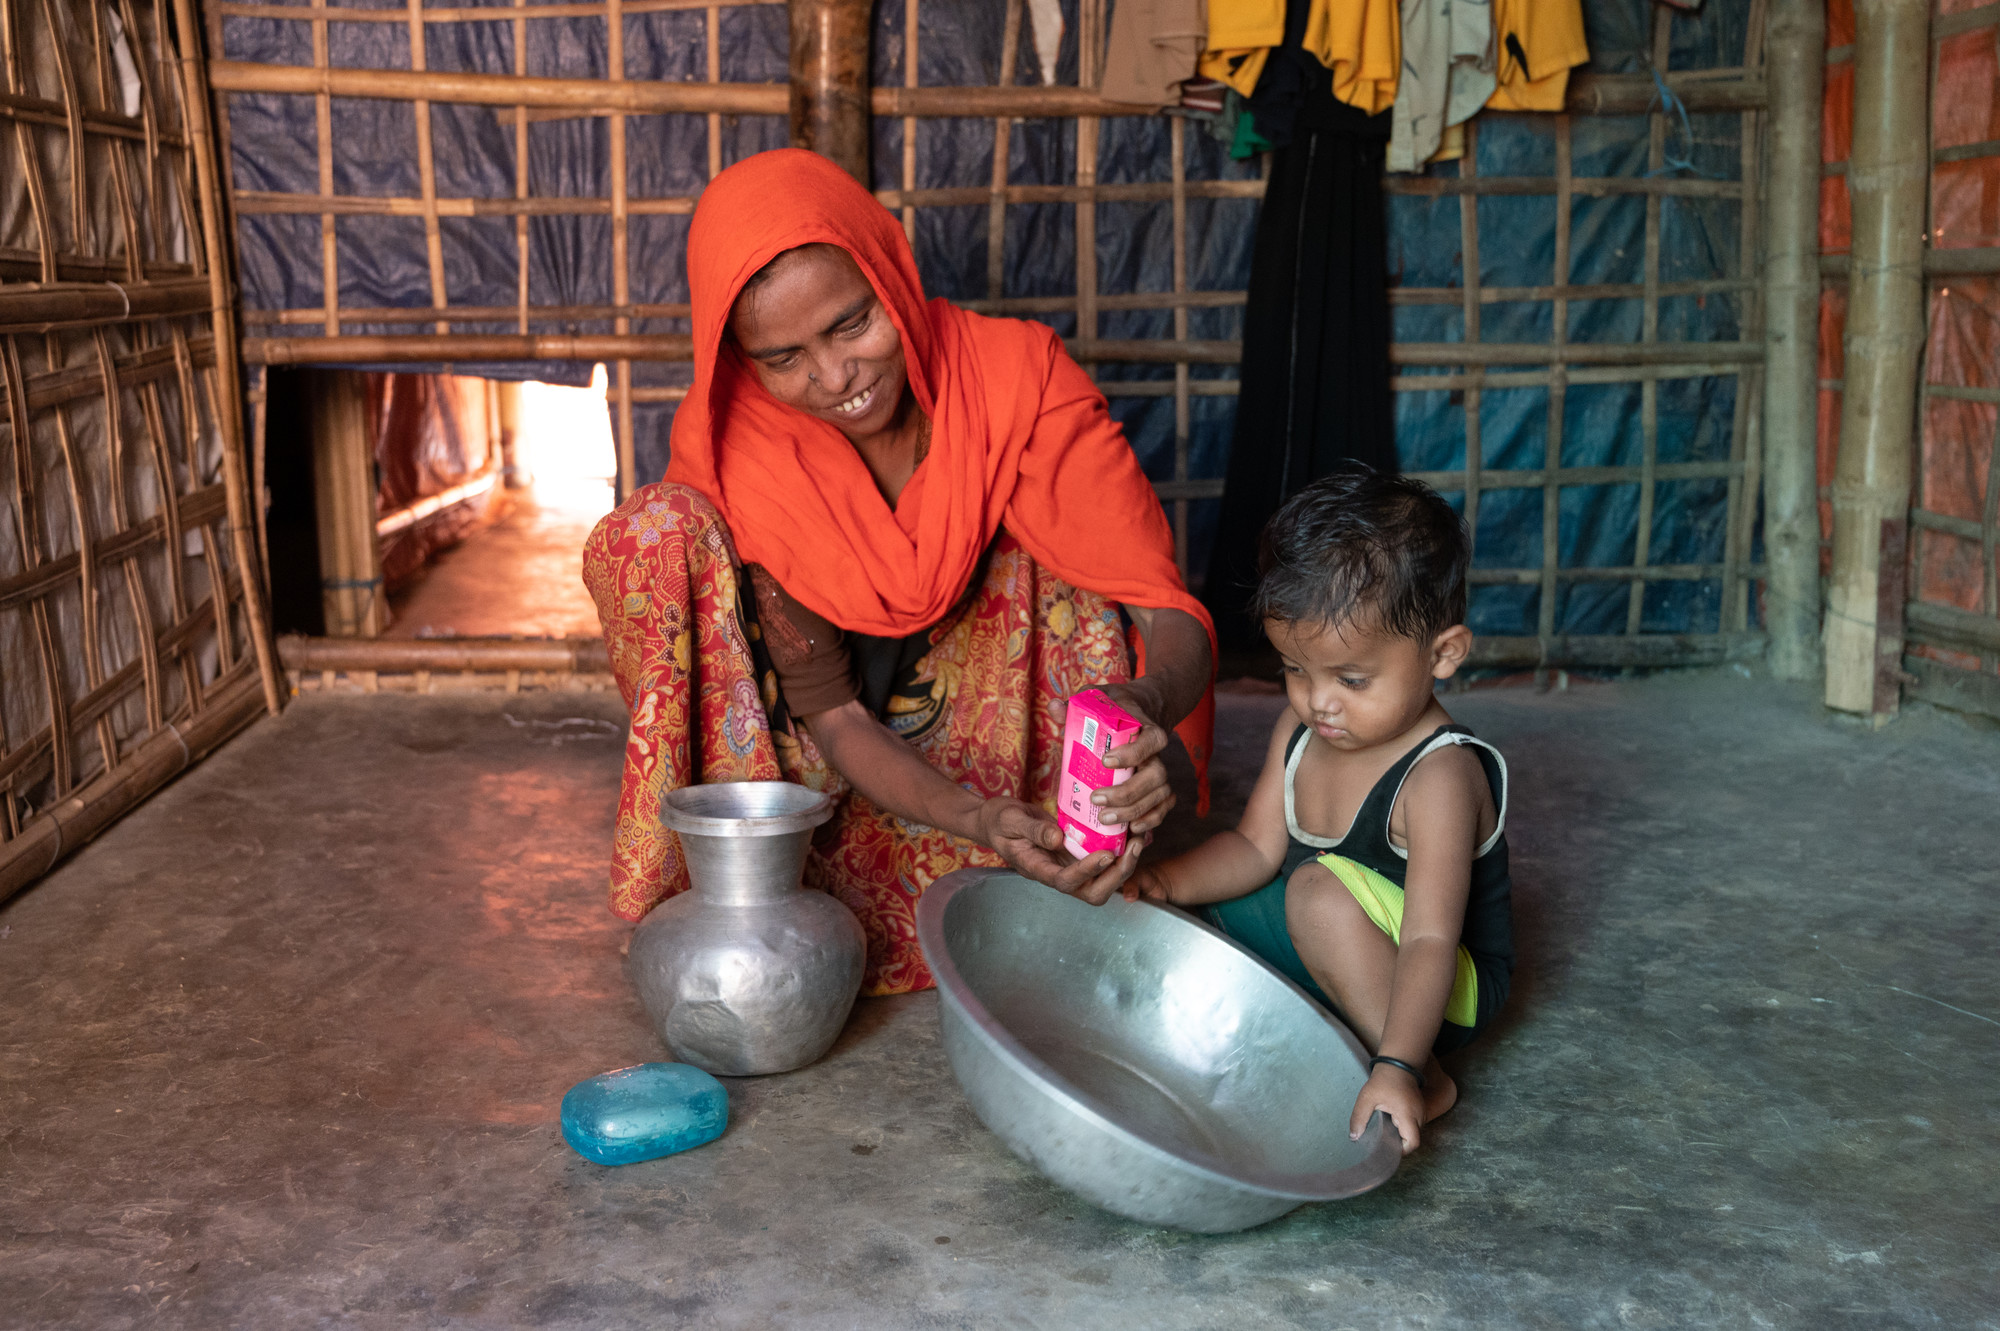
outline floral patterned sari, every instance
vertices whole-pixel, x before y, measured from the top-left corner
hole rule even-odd
[[[602,621],[611,663],[631,715],[611,869],[612,911],[631,921],[689,885],[677,837],[659,821],[660,800],[669,790],[700,782],[784,779],[829,792],[839,801],[835,816],[817,834],[805,875],[807,886],[829,892],[856,912],[868,940],[863,994],[897,994],[932,986],[913,928],[916,901],[936,878],[962,867],[1000,864],[994,853],[934,828],[909,823],[873,806],[832,769],[783,703],[729,532],[711,502],[691,487],[665,482],[642,488],[600,523],[585,546],[584,575]],[[929,650],[895,688],[884,721],[945,777],[985,797],[1012,796],[1053,810],[1066,698],[1080,688],[1129,678],[1128,648],[1117,603],[1057,579],[1003,529],[991,545],[980,582],[931,630]]]

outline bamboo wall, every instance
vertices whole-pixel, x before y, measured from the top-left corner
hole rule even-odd
[[[1484,639],[1481,658],[1489,663],[1643,665],[1742,659],[1761,650],[1756,607],[1761,337],[1756,282],[1763,0],[1754,0],[1743,57],[1730,67],[1674,70],[1668,9],[1657,9],[1650,58],[1692,112],[1742,116],[1742,161],[1727,180],[1679,174],[1665,160],[1671,122],[1648,74],[1573,77],[1569,114],[1554,118],[1556,168],[1545,176],[1485,177],[1474,172],[1390,178],[1390,192],[1457,199],[1464,255],[1457,283],[1394,290],[1394,302],[1462,310],[1464,340],[1395,344],[1396,392],[1463,394],[1468,441],[1459,466],[1418,473],[1462,501],[1478,542],[1481,510],[1498,491],[1539,494],[1541,538],[1534,558],[1510,563],[1479,557],[1474,582],[1530,589],[1540,607],[1532,635]],[[724,165],[719,119],[785,114],[785,85],[722,82],[721,35],[730,7],[691,0],[600,0],[596,3],[388,9],[207,0],[214,45],[227,18],[302,24],[311,28],[311,67],[217,63],[214,83],[229,94],[314,98],[321,168],[317,194],[233,193],[235,210],[318,218],[325,304],[309,308],[246,311],[245,359],[253,363],[608,360],[623,490],[652,477],[635,475],[633,406],[676,401],[683,388],[634,385],[634,363],[688,358],[685,334],[632,331],[635,324],[686,318],[686,306],[629,304],[631,218],[692,211],[694,197],[630,197],[622,167],[627,120],[639,115],[707,116],[710,176]],[[1196,473],[1189,424],[1201,400],[1235,395],[1236,342],[1190,336],[1191,315],[1242,306],[1242,290],[1203,289],[1189,276],[1188,207],[1197,201],[1260,199],[1262,179],[1190,178],[1187,122],[1171,120],[1171,150],[1157,180],[1100,180],[1099,139],[1107,118],[1132,113],[1075,86],[920,87],[921,0],[902,0],[901,79],[877,80],[874,114],[901,123],[899,185],[878,192],[914,233],[927,210],[984,209],[990,239],[1021,225],[1025,209],[1068,208],[1077,243],[1073,293],[1025,297],[1004,290],[1004,244],[988,244],[987,292],[971,308],[1075,322],[1071,345],[1114,402],[1172,399],[1176,430],[1171,468],[1157,480],[1186,566],[1194,507],[1220,496],[1221,479]],[[430,109],[442,101],[490,106],[511,117],[522,164],[529,122],[551,116],[597,116],[609,123],[613,167],[608,198],[532,197],[523,164],[511,198],[450,198],[436,192]],[[423,218],[433,299],[424,309],[342,308],[335,236],[340,218],[360,214]],[[406,100],[416,116],[419,190],[413,197],[360,196],[335,190],[330,103],[341,96]],[[531,215],[606,215],[611,221],[612,304],[570,309],[530,305],[526,275]],[[453,306],[448,299],[438,219],[459,216],[514,217],[522,275],[517,303],[506,307]],[[1495,287],[1481,281],[1480,217],[1502,199],[1533,195],[1553,198],[1558,222],[1553,278],[1541,286]],[[1643,198],[1646,213],[1643,279],[1614,285],[1573,281],[1570,217],[1575,200]],[[1572,465],[1564,445],[1565,396],[1574,385],[1637,384],[1642,441],[1637,456],[1611,466]],[[1728,456],[1691,461],[1660,458],[1657,397],[1663,383],[1717,377],[1736,380]],[[706,83],[625,80],[622,36],[629,16],[669,9],[704,13],[708,45]],[[1626,562],[1587,567],[1566,565],[1559,550],[1565,495],[1591,486],[1636,489],[1636,528]],[[1739,230],[1737,271],[1684,282],[1662,272],[1664,211],[1693,200],[1732,207]],[[525,28],[543,17],[604,16],[611,57],[609,81],[530,77],[525,68]],[[1725,531],[1714,556],[1691,564],[1656,561],[1654,527],[1662,496],[1675,487],[1721,485]],[[1648,115],[1652,152],[1648,175],[1582,176],[1571,171],[1570,134],[1579,116]],[[1523,388],[1547,390],[1547,446],[1531,465],[1497,465],[1479,442],[1481,396]],[[1174,260],[1167,290],[1105,290],[1097,258],[1109,224],[1170,226]],[[919,189],[925,123],[945,118],[990,120],[994,147],[987,179]],[[451,23],[507,23],[513,29],[513,71],[429,74],[423,54],[426,28]],[[1074,170],[1068,183],[1023,185],[1009,180],[1009,139],[1024,118],[1073,121]],[[328,58],[330,28],[354,22],[407,27],[409,70],[338,69]],[[1715,632],[1645,633],[1648,589],[1692,582],[1721,588]],[[1741,333],[1735,341],[1681,343],[1660,336],[1662,301],[1735,301]],[[1557,602],[1583,585],[1624,588],[1623,633],[1585,637],[1562,633]],[[1585,301],[1641,301],[1641,336],[1625,343],[1570,339],[1571,314]],[[1547,343],[1482,339],[1481,312],[1498,303],[1546,305],[1554,333]],[[1078,68],[1097,70],[1108,8],[1101,0],[1077,0]],[[1003,27],[1001,70],[1016,70],[1025,21],[1022,0],[994,1],[991,21]],[[1106,322],[1124,311],[1167,311],[1167,337],[1106,338]],[[613,319],[611,333],[553,337],[530,329],[560,320]],[[461,331],[508,319],[513,333]]]
[[[0,8],[0,16],[0,388],[0,888],[2,900],[278,699],[244,484],[228,286],[215,278],[220,239],[200,62],[179,60],[172,37],[184,14],[157,0],[99,4],[48,0]]]
[[[2000,90],[2000,5],[1939,0],[1933,7],[1928,112],[1930,172],[1923,258],[1927,335],[1923,369],[1918,381],[1917,436],[1909,517],[1908,600],[1903,609],[1905,688],[1919,698],[2000,716]],[[1828,14],[1826,137],[1823,150],[1820,456],[1823,544],[1831,550],[1834,469],[1840,440],[1850,240],[1848,162],[1854,116],[1854,14],[1848,0],[1835,0]]]

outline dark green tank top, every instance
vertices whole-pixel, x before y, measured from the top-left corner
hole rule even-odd
[[[1496,829],[1475,856],[1460,943],[1477,959],[1487,961],[1502,977],[1511,974],[1515,957],[1511,927],[1511,884],[1504,830],[1507,810],[1507,770],[1499,751],[1461,725],[1442,726],[1397,761],[1369,791],[1345,836],[1334,840],[1303,833],[1296,819],[1293,782],[1310,730],[1300,724],[1286,745],[1285,808],[1289,845],[1283,871],[1287,878],[1298,866],[1325,853],[1335,853],[1375,871],[1402,888],[1408,869],[1407,854],[1393,846],[1389,836],[1389,818],[1406,777],[1419,760],[1446,744],[1471,747],[1486,773],[1496,810]]]

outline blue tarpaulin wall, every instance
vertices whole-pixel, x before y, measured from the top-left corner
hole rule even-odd
[[[229,101],[234,190],[312,194],[320,190],[312,97],[237,93]],[[423,218],[343,214],[336,221],[341,309],[432,305]],[[407,101],[333,98],[334,193],[418,198],[416,124]],[[324,306],[319,216],[239,213],[240,276],[248,310],[307,310]],[[603,306],[613,302],[609,215],[530,217],[529,303],[534,307]],[[430,107],[438,196],[512,198],[516,171],[512,108],[433,103]],[[1485,197],[1479,203],[1481,282],[1494,288],[1552,285],[1557,205],[1552,194]],[[923,0],[919,81],[930,86],[998,83],[1002,7],[987,0]],[[1739,200],[1670,196],[1660,200],[1661,282],[1741,278]],[[513,217],[444,217],[438,221],[448,304],[506,307],[516,304],[518,252]],[[1105,293],[1171,290],[1172,222],[1167,203],[1098,203],[1098,288]],[[709,123],[704,115],[629,117],[627,190],[633,199],[697,195],[707,180]],[[1408,288],[1461,285],[1460,205],[1456,197],[1390,196],[1390,280]],[[1004,296],[1075,296],[1075,221],[1070,203],[1008,206]],[[1646,199],[1617,195],[1573,200],[1571,283],[1641,283],[1644,277]],[[1563,466],[1636,465],[1641,453],[1639,383],[1570,384],[1564,404]],[[1638,524],[1638,484],[1562,488],[1557,553],[1564,567],[1632,565]],[[531,195],[608,198],[609,131],[602,118],[536,119],[527,132]],[[965,301],[987,297],[987,207],[983,204],[918,210],[915,251],[931,294]],[[1658,383],[1659,461],[1727,460],[1738,379],[1719,376]],[[1658,482],[1649,563],[1720,563],[1727,524],[1724,478]],[[1243,291],[1248,281],[1257,203],[1243,199],[1187,200],[1188,283],[1192,290]],[[623,20],[627,77],[695,82],[707,78],[705,13],[696,10],[632,13]],[[1540,468],[1545,458],[1548,388],[1484,389],[1479,407],[1483,468]],[[1397,396],[1398,445],[1405,467],[1424,471],[1462,468],[1466,434],[1462,393],[1405,391]],[[1483,492],[1476,532],[1477,567],[1529,569],[1541,565],[1542,491],[1529,488]],[[990,185],[994,123],[955,119],[918,122],[917,188]],[[722,9],[721,79],[781,83],[786,77],[787,11],[770,3]],[[685,214],[630,217],[631,302],[685,303]],[[1482,176],[1554,176],[1553,118],[1490,114],[1479,119],[1475,165]],[[1102,366],[1107,392],[1149,474],[1166,480],[1174,470],[1173,398],[1117,396],[1117,378],[1171,379],[1171,365]],[[605,23],[598,18],[550,18],[527,23],[529,75],[602,78],[607,72]],[[1104,184],[1170,179],[1168,119],[1158,116],[1102,120],[1097,179]],[[1699,14],[1675,18],[1669,69],[1687,70],[1744,64],[1748,3],[1712,0]],[[1649,117],[1573,117],[1574,175],[1646,175]],[[1715,113],[1670,122],[1667,148],[1679,174],[1741,179],[1741,116]],[[514,25],[506,20],[427,24],[428,69],[512,73]],[[1593,71],[1643,72],[1653,9],[1650,0],[1587,0]],[[1025,119],[1010,134],[1008,177],[1013,184],[1074,184],[1076,122]],[[1648,632],[1716,632],[1724,589],[1713,580],[1648,583],[1642,626]],[[1736,341],[1744,324],[1742,292],[1659,300],[1660,341]],[[222,26],[227,59],[310,66],[310,25],[287,19],[229,17]],[[410,69],[408,27],[400,23],[329,22],[331,65]],[[1623,633],[1628,583],[1562,583],[1556,633]],[[1197,395],[1190,401],[1190,476],[1225,474],[1235,399]],[[1631,342],[1642,336],[1640,299],[1572,300],[1567,337],[1574,342]],[[1538,586],[1479,585],[1471,624],[1481,634],[1535,633]],[[1485,341],[1548,342],[1554,305],[1543,300],[1483,305]],[[671,402],[634,404],[636,476],[657,479],[667,462]],[[1457,305],[1400,305],[1393,311],[1398,341],[1448,341],[1464,336]],[[1256,178],[1256,162],[1232,162],[1220,141],[1190,125],[1185,166],[1189,180]],[[723,164],[788,141],[781,117],[722,117]],[[879,84],[902,83],[903,5],[878,5],[873,72]],[[1170,311],[1105,311],[1097,335],[1110,339],[1172,337]],[[539,362],[457,367],[458,372],[585,383],[590,366]],[[900,188],[903,121],[876,120],[876,187]],[[1191,339],[1239,338],[1241,307],[1190,309]],[[1193,504],[1190,568],[1204,568],[1216,502]],[[611,333],[610,319],[533,319],[531,333]],[[686,364],[634,362],[636,385],[685,384]],[[1076,82],[1075,0],[1064,0],[1069,20],[1057,81]],[[423,332],[424,327],[343,320],[346,334]],[[634,320],[633,333],[687,332],[686,319]],[[1015,83],[1040,82],[1031,42],[1024,38]],[[489,324],[455,321],[457,333],[518,331],[512,317]],[[1234,378],[1234,367],[1195,365],[1193,377]],[[1070,335],[1073,313],[1038,315]]]

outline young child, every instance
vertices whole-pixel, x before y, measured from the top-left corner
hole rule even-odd
[[[1464,664],[1473,639],[1464,622],[1469,551],[1460,519],[1420,481],[1352,470],[1318,481],[1289,500],[1265,527],[1260,556],[1261,583],[1251,605],[1280,655],[1290,707],[1272,733],[1264,767],[1239,826],[1176,858],[1139,868],[1123,890],[1190,906],[1336,1010],[1375,1057],[1351,1115],[1350,1134],[1358,1137],[1375,1109],[1390,1115],[1408,1153],[1419,1144],[1419,1127],[1452,1107],[1458,1090],[1435,1056],[1463,1046],[1485,1026],[1505,999],[1513,963],[1505,822],[1507,770],[1497,750],[1454,723],[1432,690]]]

